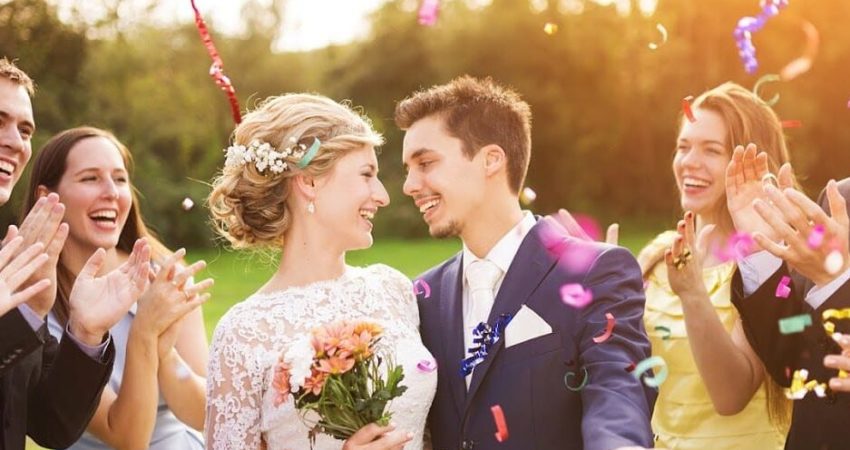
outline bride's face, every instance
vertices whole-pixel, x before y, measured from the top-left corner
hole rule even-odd
[[[366,146],[349,152],[338,161],[319,190],[314,201],[316,218],[325,225],[329,236],[342,250],[353,250],[371,247],[373,242],[372,233],[372,221],[379,208],[386,206],[390,203],[388,194],[378,177],[378,163],[373,146]]]

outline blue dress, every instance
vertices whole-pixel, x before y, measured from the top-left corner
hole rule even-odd
[[[204,450],[204,443],[201,434],[179,420],[171,411],[161,395],[158,402],[156,422],[152,434],[149,449],[156,450]],[[116,352],[113,370],[107,385],[115,392],[119,392],[125,365],[129,332],[136,313],[136,304],[134,304],[123,318],[111,328],[110,333],[115,345]],[[89,432],[85,432],[81,438],[68,449],[75,450],[107,450],[112,448]],[[60,340],[64,329],[52,312],[48,316],[48,326],[50,334]]]

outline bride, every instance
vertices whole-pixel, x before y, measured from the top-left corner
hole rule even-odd
[[[419,361],[434,361],[420,340],[418,310],[410,281],[401,273],[383,264],[360,268],[345,265],[345,252],[372,246],[371,221],[378,209],[389,204],[388,194],[379,180],[375,147],[384,142],[367,121],[350,108],[317,95],[289,94],[267,99],[236,128],[222,173],[214,182],[209,202],[216,230],[236,248],[267,248],[283,250],[279,267],[269,281],[250,297],[230,309],[215,328],[208,372],[208,401],[205,429],[208,449],[310,449],[309,428],[303,424],[291,401],[276,405],[276,392],[272,384],[276,363],[289,346],[314,328],[341,320],[369,319],[384,327],[383,341],[394,353],[395,362],[404,368],[406,392],[390,404],[395,426],[381,427],[374,424],[364,427],[344,443],[324,434],[317,435],[313,449],[376,449],[395,448],[422,449],[426,417],[436,389],[436,371],[417,370]]]

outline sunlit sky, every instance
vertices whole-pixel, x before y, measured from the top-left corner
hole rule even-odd
[[[287,0],[283,28],[274,50],[278,51],[309,50],[326,46],[330,44],[344,43],[364,36],[369,30],[368,15],[387,0]],[[162,23],[194,21],[190,0],[51,0],[57,6],[61,18],[68,19],[75,7],[86,21],[93,22],[103,15],[106,5],[119,4],[119,16],[122,23],[130,25],[141,20]],[[241,8],[249,1],[271,9],[273,0],[196,0],[197,5],[214,35],[235,35],[244,31],[245,24],[241,17]],[[581,6],[581,0],[529,0],[530,7],[540,9],[545,8],[549,1],[557,1],[562,10],[576,12]],[[627,12],[630,0],[594,0],[601,4],[613,4],[622,12]],[[640,0],[639,4],[644,13],[654,10],[657,0]],[[411,12],[414,21],[417,7],[422,0],[405,0],[404,4]],[[491,0],[463,0],[474,6],[488,5]]]

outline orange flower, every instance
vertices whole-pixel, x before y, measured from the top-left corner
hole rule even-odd
[[[346,321],[341,321],[336,323],[314,329],[313,332],[313,344],[316,351],[317,357],[321,357],[325,355],[335,356],[339,350],[340,344],[353,333],[353,326]],[[349,355],[339,355],[346,358]]]
[[[320,360],[318,370],[332,375],[335,374],[340,374],[348,372],[355,364],[355,360],[352,358],[345,358],[337,356],[332,356],[328,358]]]
[[[368,358],[372,355],[371,346],[373,338],[372,334],[368,331],[365,330],[360,333],[352,335],[342,343],[341,348],[350,354],[352,354],[356,360],[361,361],[364,359]]]
[[[272,385],[276,392],[276,396],[274,400],[274,406],[279,406],[282,404],[287,402],[290,395],[289,368],[285,363],[281,362],[275,367],[275,373],[273,378]]]
[[[378,337],[382,334],[383,330],[381,326],[376,323],[364,321],[362,322],[358,322],[354,327],[354,333],[359,335],[364,331],[368,331],[372,337]]]
[[[314,369],[311,376],[306,379],[304,384],[304,388],[305,392],[310,392],[314,395],[318,395],[320,394],[324,384],[327,377],[326,373]]]

